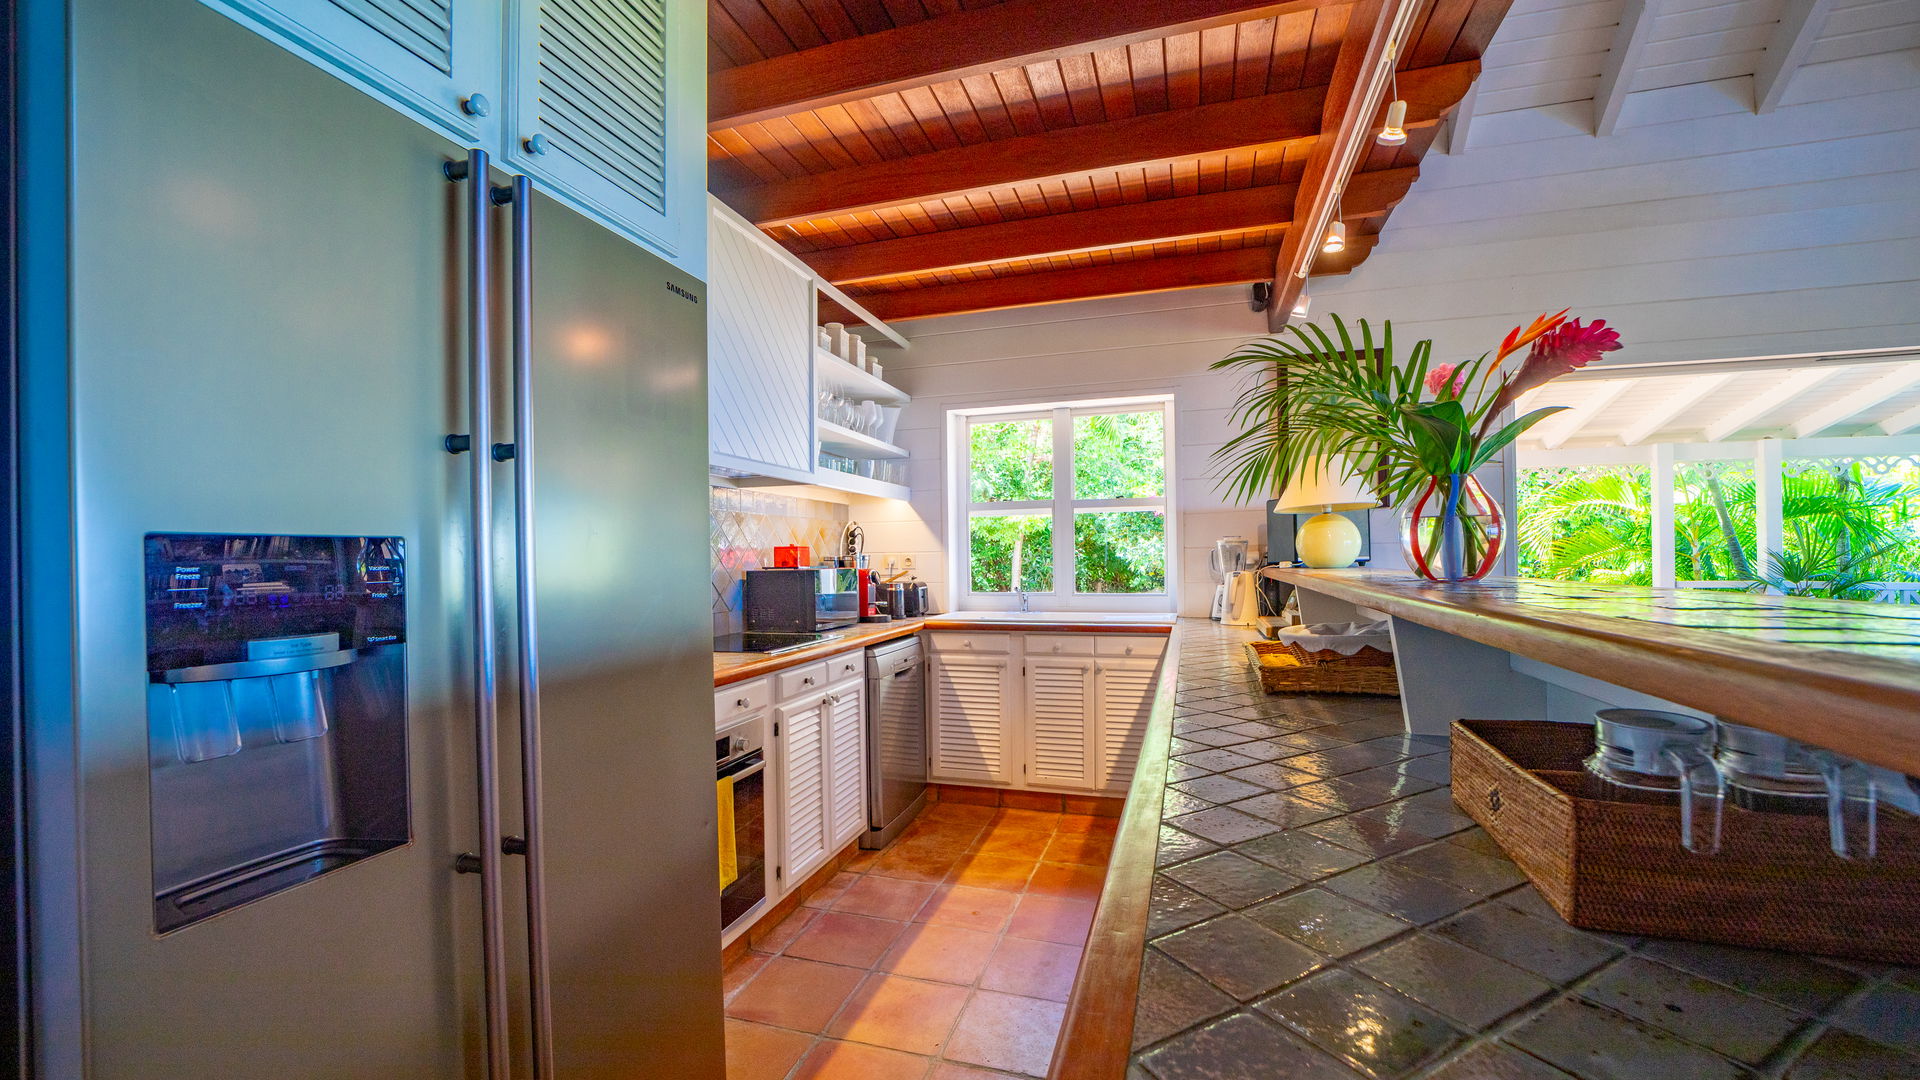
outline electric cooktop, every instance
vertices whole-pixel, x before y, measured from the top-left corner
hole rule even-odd
[[[714,637],[714,651],[731,653],[748,652],[774,654],[800,649],[817,643],[833,640],[841,635],[826,633],[768,633],[763,632],[721,635]]]

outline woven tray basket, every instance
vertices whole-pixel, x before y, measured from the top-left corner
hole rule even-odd
[[[1397,673],[1391,653],[1367,646],[1351,657],[1328,650],[1310,652],[1290,643],[1255,641],[1247,645],[1266,693],[1336,693],[1398,695]]]
[[[1920,961],[1920,820],[1882,805],[1877,858],[1848,861],[1831,854],[1825,815],[1758,813],[1727,803],[1719,853],[1695,856],[1680,847],[1678,803],[1654,793],[1639,802],[1600,797],[1605,786],[1581,764],[1594,747],[1591,726],[1547,722],[1464,720],[1452,724],[1452,792],[1455,803],[1488,831],[1569,924],[1592,929],[1913,964]]]

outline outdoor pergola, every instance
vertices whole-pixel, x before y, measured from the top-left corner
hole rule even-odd
[[[1920,465],[1920,348],[1601,367],[1575,372],[1530,394],[1519,411],[1554,405],[1568,408],[1538,425],[1516,446],[1519,470],[1604,466],[1649,468],[1652,500],[1653,585],[1729,587],[1740,583],[1676,581],[1675,477],[1688,472],[1700,476],[1751,465],[1755,484],[1755,550],[1762,555],[1784,546],[1783,477],[1792,466],[1844,469],[1859,463],[1867,476],[1882,476],[1904,464]],[[1885,582],[1882,593],[1912,593],[1920,585]]]

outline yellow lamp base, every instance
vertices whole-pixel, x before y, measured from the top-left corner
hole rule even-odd
[[[1296,556],[1310,568],[1344,568],[1353,565],[1361,551],[1362,539],[1358,529],[1351,520],[1337,513],[1325,512],[1308,519],[1299,526],[1296,538]]]

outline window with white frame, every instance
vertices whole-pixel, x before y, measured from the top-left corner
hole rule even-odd
[[[1172,401],[1160,397],[962,411],[952,414],[956,467],[951,478],[955,508],[950,545],[962,608],[1013,608],[1025,596],[1033,609],[1174,611],[1175,551],[1171,511]]]

